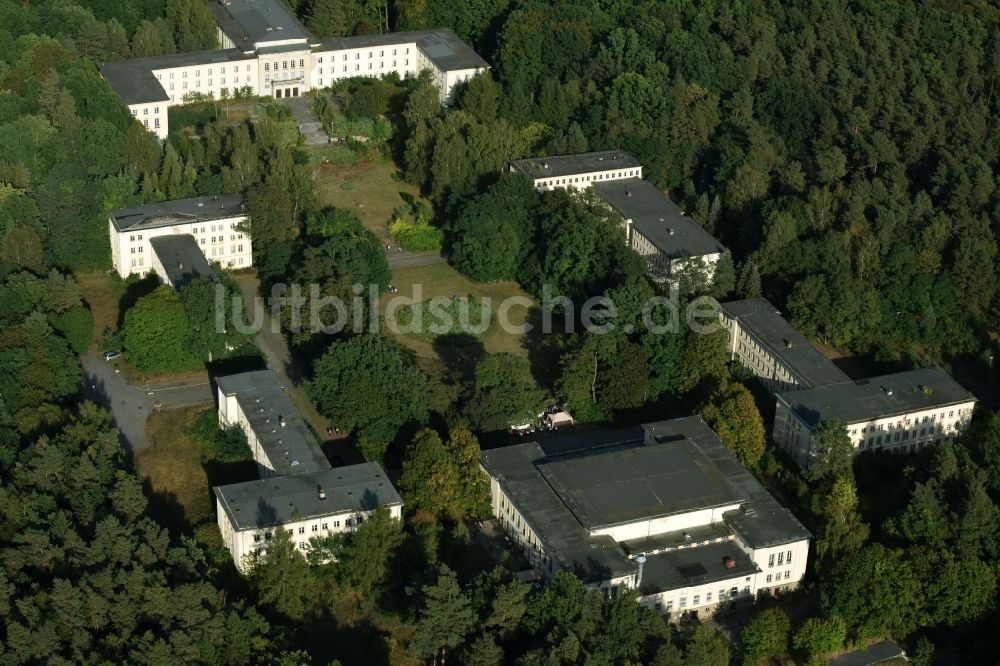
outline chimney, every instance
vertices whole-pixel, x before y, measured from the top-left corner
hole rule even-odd
[[[784,340],[786,348],[791,349],[793,348],[793,343],[790,339],[786,339]]]
[[[318,488],[318,497],[321,501],[326,499],[326,493],[325,489],[321,486],[319,487]]]
[[[729,556],[725,556],[723,559],[724,564],[727,569],[733,569],[736,567],[736,563],[734,559]]]
[[[647,559],[644,554],[640,553],[634,560],[638,566],[638,571],[637,578],[635,586],[637,590],[640,588],[642,581],[644,565],[646,563]]]
[[[278,418],[280,427],[284,428],[285,426],[286,428],[286,421],[283,415],[279,415]]]

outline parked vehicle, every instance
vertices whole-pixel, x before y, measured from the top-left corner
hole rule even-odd
[[[106,351],[103,356],[104,356],[104,360],[109,362],[115,360],[121,356],[121,352],[117,351]]]

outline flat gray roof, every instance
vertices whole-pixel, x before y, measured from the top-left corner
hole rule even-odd
[[[280,0],[219,0],[209,4],[223,32],[241,48],[247,50],[247,44],[263,45],[268,42],[292,40],[306,40],[310,37],[305,29]]]
[[[319,41],[312,51],[326,51],[391,46],[400,44],[415,43],[436,66],[445,71],[451,71],[480,68],[485,70],[490,65],[448,27],[423,30],[330,38]]]
[[[849,424],[907,414],[912,412],[942,408],[976,399],[973,395],[939,367],[929,367],[849,382],[778,394],[780,399],[799,415],[804,422],[811,427],[824,420],[839,419]]]
[[[161,277],[176,290],[181,289],[197,278],[204,278],[214,281],[215,275],[209,262],[202,251],[193,235],[187,234],[157,236],[150,239],[151,247],[166,275]]]
[[[226,194],[224,195],[210,195],[185,199],[171,200],[140,205],[124,209],[113,210],[109,213],[117,231],[129,231],[162,227],[232,217],[245,214],[241,194]]]
[[[689,440],[677,441],[668,456],[657,446],[640,446],[597,453],[591,452],[566,456],[542,462],[537,465],[540,472],[583,526],[591,531],[661,516],[738,503],[743,500]]]
[[[558,177],[628,168],[641,168],[641,164],[633,155],[623,150],[607,150],[575,154],[524,158],[512,161],[511,166],[533,179],[539,178]]]
[[[560,566],[571,571],[585,581],[597,581],[637,572],[637,565],[626,555],[626,548],[606,536],[590,538],[586,522],[600,523],[619,519],[634,520],[662,515],[664,511],[695,510],[718,500],[740,502],[742,508],[725,513],[725,524],[754,548],[779,545],[811,537],[809,533],[789,511],[780,506],[740,463],[730,454],[721,441],[700,417],[689,417],[612,431],[596,431],[580,436],[561,437],[484,451],[481,464],[500,485]],[[635,485],[640,487],[637,500],[629,497]],[[666,498],[652,497],[662,489]],[[595,506],[606,501],[609,507]]]
[[[678,588],[705,584],[740,577],[751,576],[760,569],[734,541],[724,541],[700,546],[650,555],[645,563],[639,591],[639,595],[647,595]],[[731,569],[725,565],[727,557],[736,565]]]
[[[264,528],[290,522],[293,518],[308,519],[350,512],[370,511],[382,505],[391,506],[402,505],[402,500],[380,466],[375,463],[364,463],[310,473],[284,476],[214,487],[214,492],[222,509],[237,530]],[[325,492],[325,499],[320,499],[319,491],[321,487]]]
[[[669,259],[696,257],[725,252],[725,247],[679,208],[666,194],[647,181],[636,178],[603,181],[592,184],[594,188],[614,210],[627,219],[632,220],[633,230],[646,238],[663,254]]]
[[[272,370],[259,370],[215,378],[219,389],[226,396],[235,396],[260,444],[266,453],[278,475],[297,475],[329,469],[330,464],[315,438],[280,384],[278,377]],[[286,425],[280,425],[282,418]]]
[[[851,379],[788,323],[777,308],[764,298],[729,301],[720,305],[720,311],[729,318],[738,321],[741,328],[745,329],[752,338],[795,374],[806,388],[851,381]]]
[[[101,63],[98,68],[113,90],[127,104],[165,102],[171,100],[160,80],[153,74],[153,70],[165,69],[203,64],[220,64],[257,58],[236,48],[230,49],[183,53],[145,58],[121,60]]]

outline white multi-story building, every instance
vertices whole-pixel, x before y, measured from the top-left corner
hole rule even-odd
[[[261,478],[315,472],[329,469],[330,465],[312,433],[291,402],[276,373],[271,370],[259,370],[224,376],[216,378],[219,422],[221,426],[239,426],[245,433]]]
[[[534,158],[526,158],[513,161],[510,165],[510,170],[521,173],[528,177],[538,191],[547,191],[557,189],[572,189],[583,190],[594,184],[606,181],[630,178],[642,178],[643,167],[634,156],[623,150],[609,150],[576,154]]]
[[[914,452],[924,447],[952,439],[962,432],[970,422],[977,399],[940,368],[933,367],[885,375],[851,382],[831,384],[777,394],[773,437],[801,466],[808,466],[818,457],[817,444],[812,435],[813,428],[825,421],[839,421],[843,423],[856,451]]]
[[[592,589],[601,589],[609,597],[626,588],[636,588],[640,603],[668,614],[710,613],[727,601],[796,588],[805,572],[811,535],[793,515],[783,507],[735,460],[715,433],[697,416],[611,432],[596,432],[484,451],[481,464],[490,478],[493,514],[543,578],[550,578],[560,571],[572,571]]]
[[[627,244],[646,260],[649,275],[659,281],[676,280],[683,274],[690,278],[694,288],[709,286],[714,276],[716,264],[727,251],[719,242],[683,212],[668,196],[642,177],[643,167],[634,156],[624,150],[608,150],[569,155],[520,159],[511,163],[510,170],[527,176],[538,191],[565,189],[581,191],[591,189],[613,210],[621,216]]]
[[[307,550],[311,539],[352,530],[380,506],[386,506],[395,519],[401,516],[402,500],[378,464],[370,463],[332,468],[315,437],[290,400],[276,373],[270,370],[259,370],[216,378],[219,422],[222,427],[236,426],[243,430],[258,468],[259,480],[214,487],[219,528],[237,566],[242,567],[248,555],[263,555],[277,530],[285,529],[300,550]]]
[[[283,476],[215,487],[218,525],[225,544],[238,567],[243,567],[250,555],[264,555],[277,530],[286,530],[298,549],[307,551],[310,540],[353,530],[380,506],[385,506],[394,518],[401,518],[402,500],[382,469],[376,463],[363,463],[311,473]]]
[[[773,393],[839,383],[850,382],[850,378],[791,326],[774,306],[763,297],[723,303],[719,305],[720,322],[727,331],[730,357],[755,373]]]
[[[309,91],[328,87],[340,79],[362,76],[378,77],[392,73],[408,79],[428,70],[441,92],[442,103],[450,98],[456,84],[463,82],[488,68],[488,64],[448,28],[318,40],[312,37],[280,0],[221,0],[209,3],[218,21],[219,50],[102,63],[99,69],[136,118],[161,139],[168,134],[167,108],[192,98],[195,94],[219,99],[243,93],[279,98],[296,97]]]
[[[151,239],[164,236],[185,235],[192,236],[206,259],[228,269],[246,268],[252,265],[251,239],[241,226],[247,218],[240,195],[216,195],[146,204],[125,209],[113,210],[109,213],[109,234],[114,268],[122,278],[132,274],[144,275],[155,268]],[[167,274],[160,277],[167,281]]]

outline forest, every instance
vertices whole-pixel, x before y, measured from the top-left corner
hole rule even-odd
[[[524,359],[500,354],[483,357],[464,381],[417,362],[389,340],[375,336],[289,339],[314,373],[306,388],[318,407],[354,432],[366,457],[398,463],[409,516],[402,525],[381,515],[348,537],[317,545],[313,565],[280,541],[245,580],[237,577],[216,535],[170,533],[155,521],[107,412],[79,399],[79,356],[94,342],[93,321],[72,273],[109,266],[105,215],[110,208],[198,194],[245,192],[261,281],[318,282],[326,294],[343,293],[355,282],[388,286],[389,270],[376,238],[349,212],[318,205],[307,159],[282,133],[283,110],[271,106],[255,124],[195,117],[198,139],[175,133],[163,146],[141,129],[101,78],[94,63],[216,47],[212,14],[200,0],[51,0],[29,4],[0,0],[0,523],[0,661],[12,663],[380,663],[395,659],[481,664],[719,664],[787,659],[818,664],[843,645],[885,635],[901,640],[918,663],[985,663],[995,654],[1000,514],[1000,419],[983,404],[972,429],[959,441],[902,461],[835,455],[802,476],[769,449],[751,378],[728,365],[719,340],[710,336],[561,336],[549,385],[541,386]],[[493,65],[444,110],[428,81],[352,82],[352,117],[386,122],[384,151],[433,202],[452,264],[475,281],[515,280],[531,295],[547,284],[576,299],[605,294],[625,304],[641,303],[653,290],[633,257],[608,240],[608,220],[599,206],[558,193],[539,195],[505,170],[513,158],[619,147],[635,153],[652,179],[731,249],[730,270],[709,287],[719,297],[766,295],[805,333],[843,350],[903,366],[982,358],[984,382],[991,379],[997,304],[999,12],[987,3],[961,0],[825,2],[586,2],[400,0],[393,2],[306,0],[288,5],[321,37],[450,26]],[[804,614],[762,603],[741,632],[739,652],[709,626],[672,628],[624,595],[608,606],[567,575],[538,592],[512,579],[506,567],[470,569],[461,521],[484,513],[476,434],[501,428],[512,414],[537,408],[547,390],[563,400],[586,422],[638,416],[647,405],[700,413],[745,464],[795,503],[816,540]],[[159,362],[141,355],[207,315],[196,290],[179,296],[153,291],[123,324],[123,343],[138,364]],[[197,366],[221,341],[192,336],[170,359]],[[362,394],[349,371],[361,367],[369,379]],[[338,624],[346,606],[355,610],[353,624]],[[165,307],[173,318],[156,328]]]

